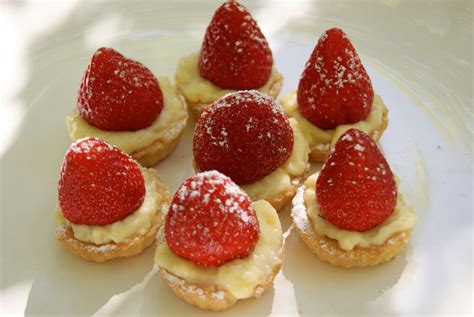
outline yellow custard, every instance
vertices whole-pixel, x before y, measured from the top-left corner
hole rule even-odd
[[[270,174],[258,181],[254,183],[242,186],[242,188],[250,197],[254,201],[261,199],[269,199],[267,198],[278,196],[286,192],[293,187],[291,182],[293,178],[301,176],[305,171],[308,163],[309,147],[307,142],[302,132],[298,123],[294,118],[290,118],[289,121],[294,133],[294,142],[292,152],[289,158],[285,163]]]
[[[199,52],[195,52],[185,57],[181,58],[178,64],[175,77],[176,85],[190,103],[195,104],[209,104],[229,93],[235,92],[237,90],[222,89],[206,79],[201,77],[198,66],[198,62]],[[274,67],[266,84],[256,90],[268,94],[272,85],[283,78],[281,74]]]
[[[174,254],[169,248],[165,240],[158,244],[155,256],[155,263],[160,267],[180,278],[185,279],[188,283],[197,285],[198,287],[215,286],[222,290],[226,290],[238,299],[242,299],[250,297],[258,286],[267,282],[268,278],[273,274],[273,268],[281,264],[282,260],[281,253],[283,244],[281,226],[277,213],[273,207],[267,202],[262,200],[253,203],[259,221],[260,231],[260,237],[253,252],[247,257],[243,259],[237,259],[226,263],[218,267],[205,267],[184,259]]]
[[[368,247],[372,245],[381,245],[394,234],[400,232],[413,228],[417,220],[417,217],[412,207],[405,204],[402,196],[399,192],[397,196],[397,201],[395,209],[389,217],[382,223],[374,228],[364,232],[353,231],[345,230],[338,228],[323,218],[318,216],[320,212],[316,199],[316,182],[318,173],[312,175],[305,181],[304,185],[306,189],[304,193],[304,200],[308,217],[313,228],[317,233],[338,241],[339,247],[344,250],[349,251],[357,246],[362,247]]]
[[[109,131],[103,130],[91,125],[81,117],[77,108],[67,117],[67,124],[70,137],[75,141],[84,137],[97,137],[115,146],[126,153],[130,154],[151,144],[159,138],[167,138],[172,139],[184,129],[188,116],[186,106],[179,96],[167,77],[163,76],[158,78],[159,83],[163,94],[163,109],[157,118],[149,127],[135,131]]]
[[[282,98],[281,103],[283,109],[288,116],[297,120],[304,134],[308,141],[311,148],[318,147],[322,150],[329,150],[344,132],[351,128],[356,128],[365,132],[375,138],[374,134],[381,125],[382,123],[384,113],[389,112],[382,100],[378,95],[375,95],[371,111],[366,119],[352,124],[341,125],[334,129],[326,130],[319,128],[302,116],[298,110],[297,97],[297,91],[295,90]]]
[[[112,242],[117,243],[128,242],[134,237],[138,235],[143,235],[147,233],[151,226],[154,218],[159,211],[159,206],[161,205],[163,198],[162,194],[158,191],[157,180],[150,172],[143,168],[142,172],[145,181],[146,191],[144,200],[140,208],[135,211],[122,220],[105,226],[87,225],[82,225],[74,224],[66,220],[73,231],[75,238],[82,241],[92,243],[99,245]],[[62,212],[58,213],[62,216]],[[167,205],[162,207],[167,208]]]

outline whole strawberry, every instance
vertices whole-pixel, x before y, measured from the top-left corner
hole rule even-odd
[[[235,1],[229,1],[220,6],[216,11],[207,29],[202,46],[198,64],[201,76],[209,80],[220,88],[240,90],[261,88],[268,80],[272,71],[273,60],[271,51],[265,38],[257,24],[245,7]]]
[[[365,119],[371,111],[374,95],[371,82],[353,46],[342,30],[334,28],[326,31],[320,38],[309,59],[301,76],[297,93],[297,99],[300,113],[308,120],[321,129],[332,129],[342,124],[354,123]]]
[[[345,230],[366,231],[382,223],[394,210],[397,199],[397,189],[393,174],[383,155],[373,140],[365,133],[356,129],[349,129],[338,140],[333,151],[321,170],[316,183],[317,202],[320,210],[320,215],[337,227]]]
[[[211,171],[198,174],[186,180],[178,189],[174,196],[166,219],[165,230],[166,241],[172,251],[179,256],[204,266],[217,266],[235,259],[247,257],[254,249],[259,237],[259,224],[252,203],[246,194],[229,178],[215,171]]]
[[[70,146],[62,164],[58,189],[60,207],[65,218],[74,224],[95,225],[106,225],[121,220],[139,208],[144,200],[145,192],[144,178],[136,162],[128,155],[99,139],[95,138],[85,138],[78,141]]]
[[[193,140],[193,151],[195,163],[201,171],[216,170],[228,176],[239,185],[252,183],[259,180],[274,171],[288,159],[293,149],[293,131],[286,116],[272,98],[257,91],[241,91],[225,96],[216,101],[205,110],[197,123]]]
[[[95,52],[82,80],[78,94],[77,104],[81,117],[90,124],[104,130],[113,131],[134,131],[148,127],[153,123],[163,108],[163,96],[158,82],[150,70],[140,63],[125,57],[114,49],[106,48],[100,48]]]

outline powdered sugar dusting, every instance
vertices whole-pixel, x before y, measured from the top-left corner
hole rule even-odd
[[[360,151],[364,151],[365,148],[359,144],[356,144],[354,147],[355,150]]]
[[[305,67],[300,79],[297,95],[299,109],[303,116],[319,127],[325,129],[333,129],[339,125],[357,122],[366,118],[371,109],[374,95],[371,81],[354,48],[341,29],[329,29],[321,36]]]
[[[173,275],[169,273],[165,270],[162,269],[161,271],[166,280],[172,284],[181,286],[185,284],[185,281],[181,279],[180,279]]]
[[[307,232],[311,231],[310,225],[307,217],[305,204],[304,201],[304,193],[307,187],[303,186],[300,186],[297,191],[297,192],[292,201],[292,205],[291,214],[293,219],[295,223],[301,231]]]
[[[157,80],[150,70],[138,62],[125,57],[115,50],[108,48],[100,48],[94,55],[83,77],[77,99],[78,108],[82,118],[92,125],[104,130],[113,131],[134,131],[147,127],[152,124],[163,108],[163,95]]]
[[[175,211],[186,211],[182,204],[189,199],[201,199],[204,203],[209,202],[210,196],[213,192],[217,191],[219,186],[224,186],[224,192],[227,198],[223,201],[220,199],[214,199],[213,201],[221,212],[227,213],[228,212],[238,215],[240,220],[245,223],[256,220],[251,217],[240,206],[241,201],[249,199],[243,190],[227,177],[218,171],[213,170],[211,171],[201,172],[193,177],[193,181],[191,182],[189,187],[185,186],[180,186],[175,197],[179,199],[174,199],[171,208]],[[207,190],[203,190],[204,183],[209,186]],[[191,207],[193,212],[194,208],[195,207]]]
[[[164,269],[160,269],[162,274],[167,281],[171,284],[178,287],[183,291],[189,294],[195,295],[201,300],[207,300],[206,295],[206,291],[198,286],[193,284],[189,284],[184,280],[175,276]],[[224,292],[220,290],[210,292],[210,299],[216,301],[220,301],[224,300],[225,296]]]
[[[212,294],[212,298],[217,301],[224,300],[224,296],[225,298],[224,292],[220,291],[216,291],[218,292],[213,292]]]
[[[223,6],[223,8],[230,12],[234,11],[236,9],[243,14],[243,21],[241,25],[243,28],[243,34],[241,35],[241,39],[233,40],[233,42],[228,42],[227,45],[235,45],[237,53],[241,53],[243,49],[248,49],[245,39],[247,38],[250,39],[259,45],[259,50],[269,50],[268,43],[259,28],[256,21],[252,17],[245,7],[238,2],[228,1]],[[228,35],[220,33],[223,31],[228,31],[229,29],[228,25],[224,25],[224,27],[218,28],[213,29],[214,35],[218,40],[222,38],[229,38],[225,35]],[[235,60],[235,64],[241,63],[241,59],[240,61],[236,55]],[[238,69],[238,67],[234,67],[234,69]],[[242,50],[239,52],[238,50]]]
[[[107,253],[112,251],[117,250],[117,245],[114,243],[110,243],[101,245],[97,245],[81,241],[74,238],[73,239],[72,230],[68,225],[68,221],[63,221],[56,227],[56,235],[66,240],[69,245],[73,245],[79,249],[86,250],[93,253]]]
[[[104,245],[97,246],[93,245],[88,245],[87,248],[88,249],[95,252],[108,252],[116,249],[117,248],[115,244],[106,244]]]
[[[256,103],[262,105],[271,105],[272,111],[276,114],[282,114],[283,110],[280,105],[273,100],[273,98],[256,90],[246,90],[244,91],[234,92],[225,95],[212,104],[214,105],[208,108],[209,113],[211,114],[215,112],[221,108],[228,108],[241,105],[243,103]],[[233,98],[227,98],[231,96]]]
[[[359,56],[355,52],[355,51],[351,46],[351,49],[345,48],[342,52],[338,52],[342,55],[340,55],[330,61],[326,60],[325,55],[316,55],[311,61],[311,59],[307,62],[306,67],[311,67],[311,63],[313,68],[319,75],[321,81],[325,85],[312,86],[311,89],[319,89],[322,94],[330,87],[334,87],[343,89],[346,84],[356,85],[358,80],[370,82],[370,79],[365,71],[361,72],[362,66]],[[317,46],[324,46],[328,38],[328,33],[325,32],[318,42]],[[331,67],[328,67],[327,63],[331,63]],[[347,38],[343,33],[342,38]]]
[[[76,224],[99,225],[105,225],[124,218],[139,207],[143,201],[145,193],[144,178],[137,163],[127,154],[100,139],[87,137],[74,142],[67,151],[61,168],[58,189],[59,202],[64,215],[68,220]]]
[[[273,63],[273,57],[267,41],[255,21],[245,7],[237,2],[230,1],[223,4],[215,13],[206,31],[199,60],[199,68],[201,76],[209,80],[221,88],[240,90],[245,89],[256,89],[264,85],[270,76]]]
[[[164,132],[162,137],[165,141],[169,142],[172,140],[176,139],[177,137],[183,130],[186,127],[187,117],[186,115],[184,118],[178,121],[176,121],[171,125],[169,125],[168,129]]]
[[[338,257],[342,259],[352,259],[355,255],[351,252],[339,252],[333,247],[324,239],[318,239],[315,235],[314,230],[309,220],[305,203],[304,198],[304,193],[306,190],[306,186],[302,186],[298,189],[297,193],[292,202],[293,206],[291,211],[291,215],[293,220],[295,224],[298,228],[305,236],[313,242],[311,243],[317,243],[319,249],[324,250],[328,254],[334,255],[337,252]]]
[[[158,231],[156,237],[157,242],[160,243],[166,242],[165,241],[165,233],[163,225]]]
[[[353,139],[351,135],[350,134],[346,134],[340,139],[343,141],[347,141],[345,140],[349,141],[353,141]]]
[[[252,183],[271,173],[290,156],[293,144],[293,132],[288,119],[281,107],[269,96],[254,90],[240,91],[228,94],[217,100],[204,111],[197,124],[193,141],[193,151],[197,166],[202,170],[218,170],[232,178],[235,182],[241,185]]]
[[[216,123],[212,121],[217,112],[224,108],[242,108],[243,105],[249,104],[254,104],[266,106],[271,106],[272,112],[276,115],[283,115],[284,113],[280,105],[274,101],[271,97],[256,90],[249,90],[247,91],[241,91],[227,94],[219,99],[206,109],[206,115],[201,117],[207,120],[204,125],[206,134],[211,138],[214,145],[218,145],[222,147],[228,147],[228,132],[225,127],[222,127],[220,131],[214,131],[213,127]],[[257,119],[251,116],[249,116],[245,125],[247,133],[256,128],[255,123]],[[266,135],[261,134],[260,138],[266,137],[270,139],[273,137],[268,131]],[[274,120],[279,121],[276,117]]]
[[[348,129],[337,141],[333,151],[321,170],[317,183],[317,195],[320,208],[326,219],[334,225],[342,229],[357,231],[367,231],[381,223],[393,212],[397,200],[396,185],[388,164],[374,141],[364,132],[357,129]]]
[[[76,140],[74,143],[72,143],[68,151],[71,151],[77,153],[90,153],[92,149],[96,152],[102,152],[106,150],[112,150],[116,149],[115,147],[109,144],[104,142],[104,144],[102,145],[96,146],[96,144],[90,141],[92,141],[92,140],[96,141],[100,141],[100,140],[96,138],[87,137]]]
[[[69,148],[66,152],[66,157],[71,152],[82,154],[88,154],[85,159],[89,160],[94,159],[96,155],[101,155],[101,153],[106,153],[112,151],[121,153],[120,155],[128,158],[128,161],[134,165],[137,165],[136,161],[128,154],[119,150],[119,149],[112,145],[98,138],[92,137],[86,137],[79,139],[72,143]],[[124,166],[125,170],[129,168],[128,166]]]
[[[330,144],[328,143],[319,143],[314,147],[317,149],[321,151],[326,152],[330,150]]]
[[[349,260],[353,258],[354,254],[351,252],[340,252],[336,249],[324,239],[318,239],[315,235],[314,230],[310,222],[308,217],[304,199],[304,193],[306,190],[306,186],[301,186],[298,190],[296,195],[292,201],[293,205],[291,212],[292,218],[295,224],[302,233],[314,243],[319,244],[318,248],[325,251],[328,254],[334,255],[337,251],[338,258]]]
[[[255,291],[255,295],[258,297],[262,295],[264,291],[264,288],[260,286],[259,286],[257,287],[256,287]]]
[[[259,233],[259,224],[252,203],[246,194],[229,178],[216,171],[207,171],[196,175],[185,181],[178,189],[172,200],[170,211],[167,217],[165,238],[172,251],[180,256],[204,265],[216,265],[240,256],[247,255],[254,249]]]

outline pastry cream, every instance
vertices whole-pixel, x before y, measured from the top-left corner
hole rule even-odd
[[[310,176],[305,182],[306,189],[304,193],[304,200],[306,207],[308,217],[315,232],[338,241],[339,247],[344,250],[349,251],[357,246],[362,247],[368,247],[372,245],[381,245],[394,234],[403,231],[412,229],[418,219],[412,207],[406,205],[401,194],[398,192],[396,206],[392,213],[385,221],[374,228],[364,232],[351,231],[338,228],[323,218],[319,216],[320,211],[316,199],[316,181],[319,173],[317,173]]]
[[[109,131],[103,130],[91,125],[81,117],[76,108],[67,118],[68,131],[72,139],[76,140],[87,136],[100,138],[109,143],[114,145],[121,150],[129,154],[141,149],[151,144],[158,138],[168,135],[172,138],[175,134],[180,132],[184,127],[188,116],[186,106],[179,96],[167,77],[163,76],[158,78],[159,83],[163,94],[163,109],[157,118],[149,127],[135,131]]]
[[[243,190],[249,195],[252,200],[266,199],[277,196],[286,191],[293,186],[291,182],[293,178],[301,176],[305,171],[308,162],[309,148],[308,143],[305,138],[296,119],[290,117],[289,121],[294,133],[294,140],[292,152],[289,158],[285,163],[270,174],[258,181],[254,183],[242,186]]]
[[[377,95],[375,95],[371,111],[366,119],[352,124],[341,125],[334,129],[326,130],[320,128],[313,124],[301,115],[298,110],[297,97],[297,92],[295,89],[294,91],[285,96],[281,101],[282,107],[287,115],[291,118],[295,118],[298,122],[305,136],[308,140],[310,147],[321,147],[321,150],[329,150],[330,146],[333,146],[340,136],[346,131],[351,128],[355,128],[365,132],[373,136],[373,134],[382,123],[384,112],[388,111],[382,99]]]
[[[122,220],[105,226],[87,225],[79,225],[68,222],[72,229],[76,239],[86,242],[93,243],[99,245],[113,242],[118,243],[129,242],[135,236],[145,234],[151,227],[153,220],[157,213],[163,197],[157,189],[156,181],[159,181],[145,169],[141,169],[145,180],[146,192],[144,200],[140,208],[135,211]],[[58,213],[62,216],[62,212]]]
[[[272,274],[273,268],[281,263],[282,234],[280,221],[274,208],[267,202],[262,200],[253,203],[259,221],[260,231],[260,236],[253,252],[247,257],[243,259],[237,259],[226,263],[218,267],[205,267],[184,259],[174,254],[169,248],[165,241],[159,244],[156,251],[155,261],[158,266],[165,269],[169,272],[178,277],[184,279],[189,283],[202,287],[210,287],[217,286],[220,290],[225,290],[229,292],[238,299],[242,299],[250,297],[258,286],[265,283]]]
[[[195,104],[209,104],[229,93],[235,92],[236,90],[223,89],[215,85],[211,82],[201,76],[199,71],[198,64],[199,52],[195,52],[181,59],[178,64],[175,77],[176,85],[190,103]],[[268,94],[271,86],[276,82],[282,79],[282,76],[274,67],[269,78],[265,85],[257,89],[258,90],[263,93]]]

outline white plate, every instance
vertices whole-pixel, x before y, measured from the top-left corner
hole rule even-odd
[[[258,300],[243,301],[222,315],[407,314],[472,314],[473,241],[472,132],[472,1],[457,1],[434,3],[422,1],[402,2],[396,0],[319,2],[309,1],[291,2],[260,1],[256,3],[245,2],[258,20],[273,49],[277,66],[285,76],[285,85],[281,96],[295,87],[303,66],[320,34],[328,27],[341,26],[353,41],[370,73],[376,92],[381,95],[389,108],[390,124],[382,139],[382,146],[392,167],[402,180],[401,189],[409,202],[415,206],[419,219],[407,250],[392,262],[373,268],[345,270],[325,265],[310,253],[290,226],[291,220],[287,213],[280,214],[286,235],[286,262],[275,282],[275,287]],[[8,2],[1,4],[0,21],[2,26],[0,148],[2,160],[1,233],[1,288],[2,312],[6,314],[141,314],[195,314],[212,315],[186,304],[176,297],[152,270],[154,246],[139,256],[102,264],[89,263],[70,254],[54,240],[54,217],[58,171],[65,151],[70,143],[66,130],[65,117],[74,107],[79,82],[93,51],[100,46],[111,46],[145,64],[156,74],[166,74],[172,77],[179,57],[199,48],[205,28],[219,2],[162,1],[150,4],[73,2],[50,3]],[[191,122],[176,151],[157,167],[172,191],[192,172],[190,143],[193,127]]]

